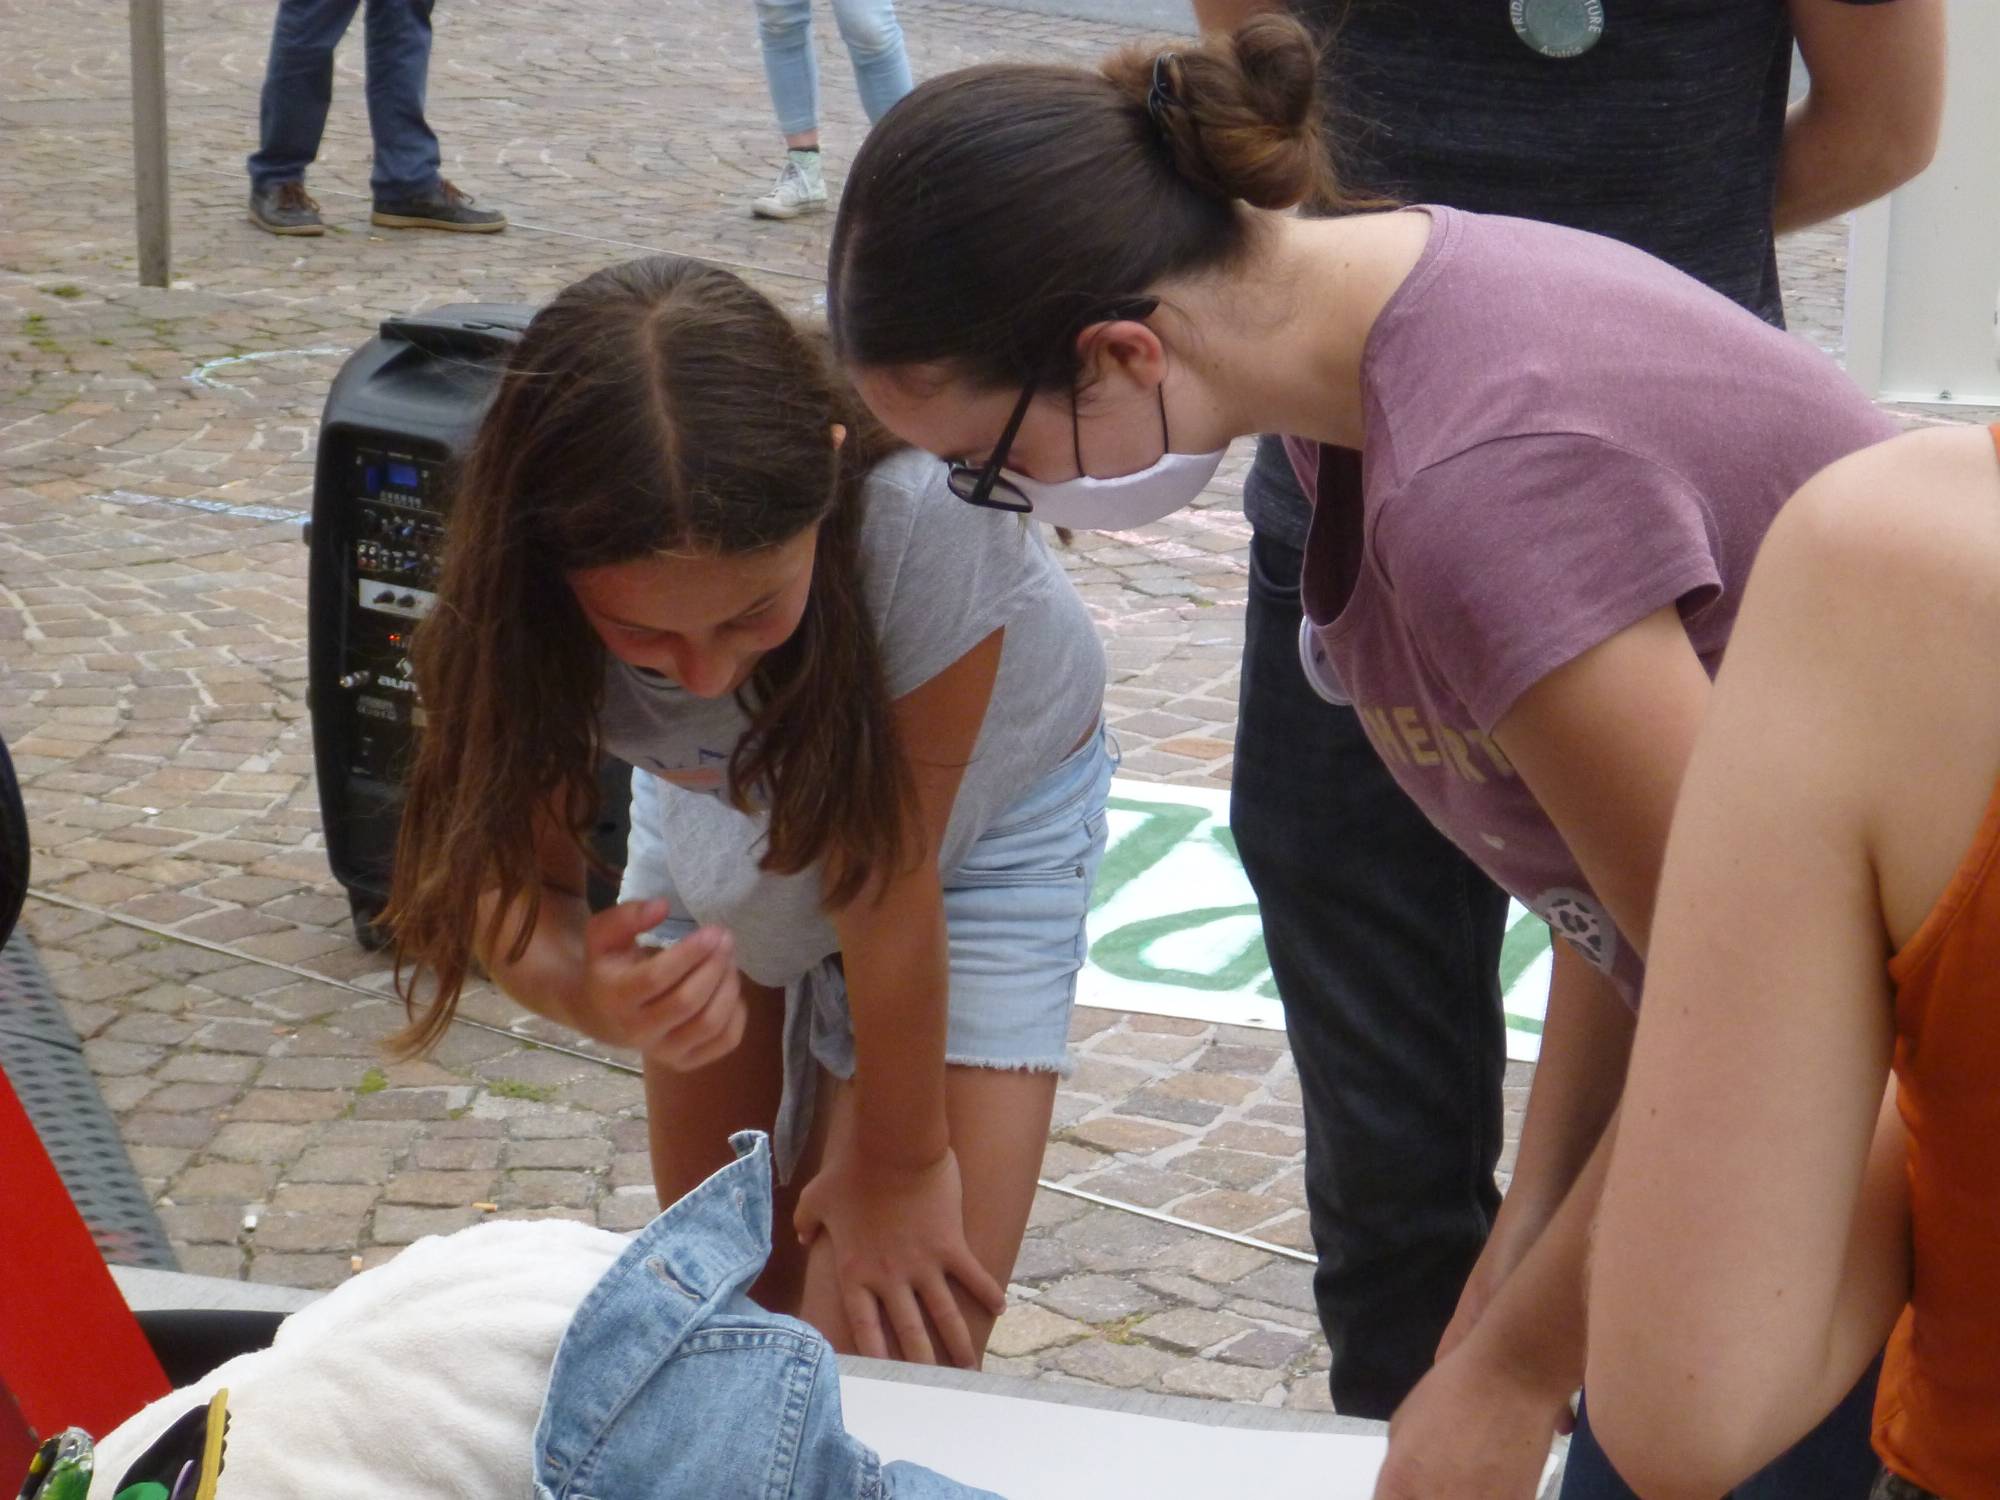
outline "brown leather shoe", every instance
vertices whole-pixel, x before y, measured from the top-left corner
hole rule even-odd
[[[287,182],[278,185],[267,193],[252,192],[248,203],[251,221],[269,233],[288,236],[320,236],[326,231],[317,202],[307,194],[301,182]]]
[[[370,221],[377,226],[396,228],[424,228],[467,233],[493,233],[507,228],[506,215],[496,210],[474,208],[471,197],[447,180],[440,179],[436,192],[425,198],[375,202]]]

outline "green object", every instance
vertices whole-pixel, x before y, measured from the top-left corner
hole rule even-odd
[[[124,1488],[118,1492],[113,1500],[169,1500],[169,1491],[165,1486],[156,1482],[147,1481]]]
[[[70,1428],[44,1442],[31,1460],[26,1478],[19,1492],[19,1500],[86,1500],[94,1471],[94,1446],[88,1434],[77,1428]]]

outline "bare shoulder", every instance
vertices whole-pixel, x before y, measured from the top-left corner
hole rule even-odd
[[[1900,940],[1916,929],[1955,866],[2000,773],[2000,670],[1992,646],[2000,637],[2000,460],[1986,428],[1915,431],[1848,457],[1816,476],[1785,510],[1758,560],[1731,653],[1746,644],[1759,690],[1782,702],[1785,720],[1811,729],[1793,765],[1803,777],[1824,771],[1823,789],[1853,811],[1876,880],[1888,929]]]
[[[2000,606],[2000,459],[1989,429],[1969,426],[1916,430],[1851,454],[1818,473],[1788,504],[1770,533],[1760,568],[1805,572],[1824,585],[1847,585],[1865,599],[1893,589],[1942,588],[1985,598]]]

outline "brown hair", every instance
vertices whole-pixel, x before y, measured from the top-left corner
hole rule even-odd
[[[1239,259],[1252,242],[1256,221],[1240,208],[1346,207],[1320,136],[1317,49],[1302,25],[1270,14],[1193,46],[1126,49],[1094,71],[1045,65],[988,65],[926,81],[896,105],[868,135],[848,176],[829,255],[829,312],[837,353],[852,367],[875,368],[944,361],[981,386],[1068,388],[1078,373],[1075,336],[1088,323],[1167,280],[1219,269]]]
[[[863,594],[859,538],[866,473],[894,447],[840,380],[824,348],[737,276],[681,257],[656,256],[609,267],[567,288],[536,315],[513,353],[455,485],[437,605],[416,632],[413,663],[428,722],[408,777],[391,897],[383,919],[398,948],[397,984],[413,1022],[394,1044],[413,1053],[436,1042],[448,1024],[472,962],[481,896],[499,894],[485,942],[499,944],[501,915],[525,896],[528,918],[514,933],[509,957],[523,953],[541,899],[532,809],[551,807],[589,863],[597,865],[583,834],[597,817],[601,706],[608,655],[574,599],[566,574],[661,553],[747,554],[821,526],[806,612],[796,633],[762,659],[739,696],[752,723],[729,761],[730,786],[769,808],[765,869],[792,873],[826,860],[825,900],[838,906],[908,859],[914,822],[910,773],[894,733],[873,624]],[[437,978],[433,1003],[419,1016],[416,985],[427,970]],[[830,429],[846,425],[848,440],[836,449]]]

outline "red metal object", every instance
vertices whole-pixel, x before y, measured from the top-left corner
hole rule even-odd
[[[0,1479],[12,1483],[24,1472],[35,1441],[74,1425],[100,1437],[171,1388],[5,1074],[0,1072]],[[28,1445],[15,1463],[15,1449],[25,1435]]]

